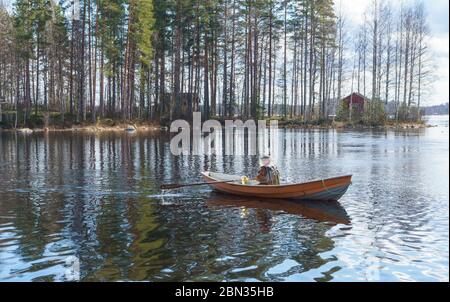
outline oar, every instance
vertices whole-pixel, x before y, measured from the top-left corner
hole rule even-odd
[[[220,181],[207,182],[197,183],[179,184],[164,184],[160,186],[160,189],[164,190],[168,190],[173,189],[184,187],[195,186],[207,185],[211,184],[226,183],[235,182],[239,180],[234,179],[236,180]]]

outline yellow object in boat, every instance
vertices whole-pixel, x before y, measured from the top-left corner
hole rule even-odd
[[[245,185],[249,183],[249,178],[247,176],[243,176],[242,178],[241,176],[241,182],[244,186]]]

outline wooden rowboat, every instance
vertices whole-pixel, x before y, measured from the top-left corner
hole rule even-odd
[[[205,181],[216,190],[225,193],[236,195],[251,197],[279,199],[314,200],[332,200],[336,201],[341,198],[351,184],[351,175],[342,176],[338,177],[318,180],[302,183],[279,185],[259,185],[255,182],[245,185],[241,184],[241,176],[206,171],[201,173]],[[231,181],[224,183],[220,181]]]

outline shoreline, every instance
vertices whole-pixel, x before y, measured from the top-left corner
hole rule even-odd
[[[86,132],[90,133],[125,132],[131,133],[140,132],[167,132],[169,127],[160,125],[152,124],[121,123],[113,126],[105,125],[91,124],[77,125],[63,128],[51,126],[43,128],[0,128],[0,132],[34,133],[51,132]],[[292,121],[282,122],[280,121],[278,125],[279,129],[309,129],[328,130],[332,129],[341,130],[414,130],[437,127],[438,126],[425,123],[390,123],[383,125],[376,125],[354,124],[339,122],[333,122],[327,125],[313,124],[305,124],[293,123]]]
[[[60,132],[80,132],[97,133],[112,132],[116,133],[121,132],[126,132],[130,133],[139,132],[152,132],[165,131],[169,129],[163,126],[151,124],[120,123],[115,125],[87,124],[75,125],[68,127],[59,127],[51,126],[40,128],[41,127],[30,128],[26,127],[20,128],[0,128],[0,132],[4,131],[5,132],[30,133],[37,133]]]
[[[426,122],[420,123],[405,122],[401,123],[387,123],[383,125],[370,125],[358,123],[352,124],[353,123],[337,122],[332,122],[331,124],[325,125],[295,125],[288,124],[279,126],[280,128],[289,129],[326,129],[349,130],[413,130],[429,128],[437,127],[437,125],[433,125],[425,123]]]

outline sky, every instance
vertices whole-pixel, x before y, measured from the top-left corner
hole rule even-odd
[[[424,105],[433,105],[449,102],[449,0],[423,0],[427,13],[428,23],[430,30],[431,37],[429,43],[429,48],[432,53],[435,79],[431,87],[429,87],[430,95],[423,101]],[[352,28],[356,28],[363,23],[364,17],[364,13],[371,4],[373,0],[335,0],[335,6],[336,12],[341,9],[346,18],[348,25]],[[0,0],[9,8],[15,0]],[[394,3],[403,3],[407,4],[418,0],[403,0],[399,1],[391,1]]]
[[[431,37],[429,43],[429,48],[432,54],[433,60],[435,80],[431,87],[429,87],[430,95],[423,101],[424,105],[433,105],[445,103],[449,101],[449,0],[424,0]],[[372,4],[372,0],[335,0],[335,7],[336,13],[340,7],[350,27],[354,28],[363,23],[365,9]],[[404,0],[402,1],[391,1],[394,2],[407,4],[417,0]]]

